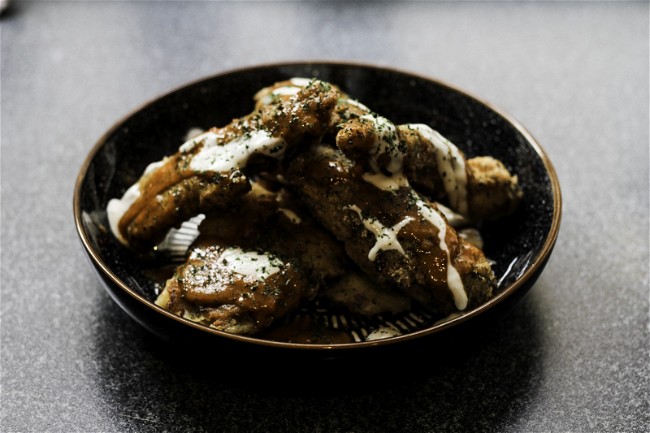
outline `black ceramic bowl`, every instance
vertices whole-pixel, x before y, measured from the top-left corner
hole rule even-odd
[[[529,290],[543,270],[556,240],[560,224],[561,200],[559,183],[551,163],[537,142],[516,120],[497,108],[445,83],[398,70],[357,64],[333,63],[293,63],[258,66],[224,73],[194,82],[164,95],[138,109],[112,127],[95,145],[81,168],[74,194],[74,216],[78,232],[91,263],[111,297],[133,318],[155,334],[169,341],[208,345],[233,345],[241,348],[264,347],[287,351],[342,351],[409,344],[470,329],[473,325],[502,314]],[[497,295],[487,303],[457,318],[440,323],[426,316],[382,318],[401,329],[402,335],[386,339],[335,344],[289,343],[260,338],[236,336],[194,323],[170,313],[155,305],[156,282],[137,259],[114,239],[108,227],[105,209],[109,200],[122,195],[126,188],[135,183],[148,164],[176,151],[190,129],[224,125],[252,110],[252,96],[261,88],[292,77],[316,77],[335,84],[350,95],[396,123],[425,123],[439,131],[457,145],[467,156],[490,155],[500,159],[518,177],[524,191],[524,200],[516,213],[504,220],[482,226],[486,256],[495,261],[494,270],[500,283]]]

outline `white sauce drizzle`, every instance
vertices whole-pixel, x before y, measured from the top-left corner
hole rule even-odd
[[[303,88],[308,86],[314,80],[309,78],[299,77],[294,77],[289,80],[294,86],[295,86]]]
[[[184,153],[189,152],[195,148],[198,144],[204,143],[204,146],[216,146],[218,139],[224,138],[224,134],[218,134],[212,131],[208,131],[191,138],[190,138],[179,147],[179,151]]]
[[[360,119],[371,121],[376,132],[376,139],[373,147],[370,151],[371,165],[374,171],[379,172],[379,165],[377,159],[381,154],[386,154],[390,156],[390,161],[385,168],[391,173],[395,174],[401,172],[403,164],[404,153],[400,149],[397,133],[397,129],[393,123],[384,117],[371,114],[360,116]]]
[[[468,215],[467,186],[467,174],[465,165],[465,161],[457,147],[451,142],[439,133],[427,125],[421,124],[409,124],[408,127],[413,130],[417,131],[420,136],[431,143],[436,150],[437,165],[438,171],[443,181],[444,185],[451,207],[455,210],[464,215]]]
[[[377,188],[384,191],[396,191],[403,187],[408,187],[409,185],[408,179],[404,176],[402,172],[397,173],[391,176],[387,176],[380,172],[376,173],[365,173],[361,176],[365,181],[373,185]]]
[[[301,87],[289,86],[282,86],[271,90],[270,92],[259,97],[259,102],[264,105],[270,105],[274,100],[275,96],[296,96],[301,89]]]
[[[458,272],[451,262],[450,252],[445,240],[446,232],[446,223],[444,218],[437,212],[424,202],[418,198],[416,202],[419,212],[425,219],[438,228],[439,247],[446,253],[447,259],[447,283],[453,297],[455,305],[458,310],[463,310],[467,307],[468,299],[460,276]]]
[[[190,168],[195,171],[202,172],[210,171],[219,172],[226,172],[236,168],[244,167],[253,154],[261,154],[278,158],[284,154],[286,144],[283,139],[271,135],[267,130],[256,130],[240,136],[222,145],[217,145],[216,133],[207,133],[202,135],[203,148],[191,159]],[[197,144],[197,139],[183,144],[180,150],[191,149]]]
[[[294,77],[289,80],[290,85],[286,85],[270,89],[264,89],[258,93],[255,97],[262,105],[268,105],[274,101],[274,96],[295,96],[302,89],[308,86],[313,80],[308,78]]]
[[[301,89],[300,87],[288,86],[284,86],[272,90],[271,94],[273,95],[290,96],[294,96],[298,94]]]
[[[238,247],[228,247],[223,250],[216,259],[208,261],[210,266],[207,270],[207,275],[196,274],[193,278],[198,276],[207,278],[205,280],[219,281],[224,278],[228,279],[231,275],[235,274],[240,277],[243,281],[248,283],[265,280],[272,275],[280,271],[283,264],[280,259],[268,252],[246,251]],[[195,259],[200,259],[204,260],[212,251],[203,249],[195,249],[190,255],[190,260]],[[194,289],[210,291],[209,285],[195,285]]]
[[[366,228],[368,230],[373,233],[376,239],[376,243],[371,249],[368,254],[368,259],[371,261],[375,261],[378,251],[396,250],[404,256],[405,253],[401,245],[397,239],[397,235],[401,229],[414,219],[410,217],[406,217],[401,221],[392,227],[388,228],[376,219],[369,219],[363,218],[361,210],[358,206],[354,205],[345,207],[357,213],[357,214]]]
[[[135,201],[141,196],[139,181],[126,190],[122,197],[118,199],[117,198],[111,199],[108,203],[106,211],[110,229],[114,236],[121,242],[125,244],[128,243],[119,232],[118,226],[121,219]],[[142,176],[149,174],[159,168],[166,162],[166,157],[165,159],[149,164],[145,169]]]
[[[278,158],[283,156],[286,145],[283,139],[271,136],[269,132],[262,130],[256,130],[240,136],[222,145],[218,145],[218,141],[225,136],[209,131],[187,141],[180,146],[179,151],[185,153],[191,151],[198,145],[203,145],[198,153],[191,158],[190,168],[197,172],[213,171],[218,172],[226,172],[245,166],[252,155],[258,153]],[[122,198],[110,200],[107,206],[107,215],[110,229],[119,241],[126,244],[126,240],[120,235],[118,227],[119,221],[141,195],[139,182],[127,189]],[[141,178],[156,170],[164,164],[167,158],[160,161],[149,164],[145,170]]]

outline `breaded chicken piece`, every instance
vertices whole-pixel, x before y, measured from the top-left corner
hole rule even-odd
[[[409,185],[383,189],[364,177],[365,168],[349,159],[337,149],[325,146],[315,146],[302,151],[288,163],[286,178],[315,217],[343,244],[348,255],[371,279],[382,285],[401,289],[411,297],[437,313],[444,315],[474,307],[492,296],[495,279],[487,260],[479,249],[461,239],[433,204],[422,198]]]
[[[396,176],[403,176],[412,184],[415,189],[434,200],[445,201],[455,211],[475,220],[499,218],[513,212],[522,198],[522,192],[516,176],[511,174],[502,163],[492,157],[480,157],[467,160],[462,152],[452,143],[436,131],[426,125],[421,124],[395,125],[386,118],[373,114],[366,114],[343,123],[336,137],[336,144],[347,156],[363,165],[367,171],[382,172]]]
[[[523,197],[523,192],[518,182],[517,176],[511,174],[501,161],[489,156],[482,156],[468,159],[467,164],[469,180],[468,191],[469,208],[474,218],[494,220],[513,213]]]
[[[404,168],[406,176],[416,189],[438,200],[451,199],[454,194],[452,188],[456,185],[462,188],[458,179],[455,183],[448,180],[452,177],[465,175],[465,197],[467,210],[462,213],[476,220],[486,219],[493,220],[508,215],[515,211],[522,198],[523,194],[516,175],[511,174],[501,161],[489,156],[482,156],[466,159],[463,153],[444,137],[426,125],[399,125],[397,129],[400,138],[406,145]],[[463,211],[457,206],[464,206],[457,203],[455,211]]]
[[[111,200],[107,209],[111,229],[121,242],[136,249],[148,249],[160,242],[169,230],[197,213],[226,208],[248,191],[250,187],[244,172],[248,164],[255,165],[259,159],[266,161],[280,158],[293,147],[318,139],[326,132],[339,95],[331,85],[318,81],[313,81],[292,96],[255,109],[251,114],[235,120],[224,128],[214,128],[183,144],[176,154],[150,166],[138,182],[120,199]]]
[[[261,107],[276,102],[281,99],[286,99],[296,94],[303,88],[309,85],[314,79],[299,77],[295,77],[288,80],[277,82],[258,91],[255,97],[256,107]],[[352,98],[338,87],[333,85],[337,91],[339,95],[336,105],[333,112],[329,126],[330,132],[335,136],[339,126],[348,121],[370,113],[372,111],[363,104]]]
[[[282,259],[268,252],[199,242],[193,246],[187,262],[178,267],[173,277],[168,280],[163,291],[156,300],[156,304],[182,317],[234,334],[254,334],[269,327],[272,323],[297,307],[303,299],[314,297],[315,290],[296,264]]]

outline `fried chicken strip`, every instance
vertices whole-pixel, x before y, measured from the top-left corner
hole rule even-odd
[[[420,196],[408,185],[389,185],[376,182],[375,178],[367,177],[363,166],[352,161],[336,148],[322,146],[315,146],[303,151],[288,163],[286,178],[315,217],[343,244],[348,255],[368,276],[381,285],[401,289],[411,297],[439,314],[444,315],[474,307],[491,297],[495,279],[488,262],[479,249],[461,239],[434,205]]]
[[[327,83],[313,81],[288,98],[284,98],[258,108],[248,115],[234,120],[224,128],[214,128],[183,144],[177,153],[149,166],[140,180],[119,199],[111,200],[107,209],[111,229],[121,242],[136,249],[147,249],[161,241],[169,229],[198,213],[215,209],[225,209],[250,189],[244,170],[255,159],[261,158],[268,160],[281,158],[290,148],[312,140],[318,140],[327,130],[338,96],[337,90]]]
[[[243,249],[238,247],[218,245],[212,241],[195,243],[186,263],[178,267],[173,277],[168,280],[164,289],[156,300],[156,304],[187,319],[204,324],[229,333],[251,335],[269,327],[272,323],[297,307],[303,299],[313,296],[314,290],[307,279],[294,262],[284,260],[273,254],[262,250]]]
[[[491,157],[478,157],[469,159],[452,143],[436,131],[424,124],[395,125],[386,118],[373,114],[367,114],[357,118],[352,119],[343,124],[336,137],[336,145],[349,157],[366,165],[375,172],[383,171],[396,176],[404,176],[416,189],[434,200],[446,201],[453,210],[474,220],[494,219],[513,213],[522,197],[522,192],[516,175],[512,175],[501,162]]]

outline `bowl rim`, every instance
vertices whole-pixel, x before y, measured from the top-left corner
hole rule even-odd
[[[75,225],[82,244],[94,267],[105,275],[115,286],[155,312],[191,328],[229,340],[276,348],[329,351],[336,350],[345,350],[383,346],[389,346],[442,332],[461,324],[488,311],[517,293],[522,286],[544,265],[551,253],[559,233],[562,209],[562,197],[558,177],[553,165],[543,148],[528,130],[509,113],[492,103],[446,81],[394,67],[360,62],[340,61],[323,61],[311,60],[286,62],[256,64],[227,70],[193,80],[151,98],[130,111],[114,123],[95,143],[82,164],[75,183],[73,198],[73,209]],[[110,137],[129,119],[144,109],[173,94],[187,89],[198,84],[241,73],[275,68],[318,66],[333,68],[347,67],[390,72],[430,82],[472,99],[497,114],[517,130],[540,158],[549,177],[553,199],[553,212],[551,224],[539,253],[523,273],[513,282],[501,290],[497,295],[469,312],[421,330],[389,338],[369,341],[342,343],[295,343],[269,340],[248,336],[232,334],[193,322],[170,312],[157,305],[140,294],[119,278],[102,259],[91,243],[82,221],[81,190],[93,160]]]

